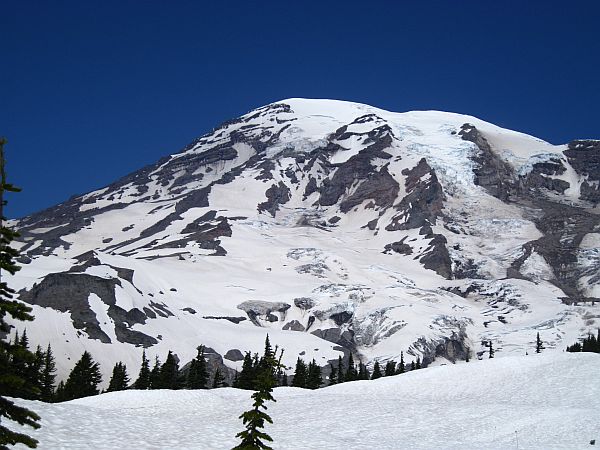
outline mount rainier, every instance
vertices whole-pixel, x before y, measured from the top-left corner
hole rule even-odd
[[[329,100],[289,99],[258,108],[213,130],[178,152],[102,188],[11,223],[20,233],[21,271],[8,281],[23,302],[33,306],[34,324],[13,323],[21,331],[25,325],[31,344],[52,345],[62,379],[85,349],[91,352],[107,376],[117,360],[126,363],[132,375],[138,372],[143,348],[150,359],[172,350],[185,363],[193,358],[200,343],[209,348],[214,364],[228,368],[229,381],[246,351],[261,352],[266,333],[285,350],[283,363],[291,367],[299,355],[322,364],[351,352],[365,363],[398,359],[402,350],[408,362],[419,357],[425,365],[448,363],[484,355],[491,341],[498,357],[531,353],[538,331],[549,350],[561,350],[600,325],[600,187],[600,140],[578,140],[559,146],[464,115],[432,111],[393,113],[362,104]]]

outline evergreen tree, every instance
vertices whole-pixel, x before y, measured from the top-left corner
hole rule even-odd
[[[400,363],[399,364],[398,370],[398,374],[402,374],[406,372],[406,369],[403,355],[403,351],[401,351]]]
[[[44,360],[40,378],[41,380],[41,390],[40,399],[45,402],[49,402],[53,401],[54,393],[54,385],[56,377],[56,368],[55,359],[52,352],[50,344],[49,343],[47,349],[44,355]]]
[[[416,370],[416,365],[414,360],[412,361],[411,362],[411,368],[410,370],[412,371]]]
[[[416,370],[421,369],[421,362],[420,357],[417,357],[416,366],[415,365]]]
[[[254,389],[255,370],[254,361],[252,357],[250,352],[246,352],[243,362],[241,371],[238,378],[236,387],[243,389],[251,390]]]
[[[489,341],[489,359],[490,359],[494,358],[494,354],[495,352],[493,348],[493,344],[492,341]]]
[[[121,362],[119,362],[114,366],[112,376],[110,380],[109,386],[106,392],[119,391],[127,389],[130,381],[127,373],[126,366]]]
[[[382,377],[383,376],[380,366],[379,361],[376,360],[374,364],[373,371],[371,378],[372,379],[374,380]]]
[[[541,353],[541,352],[544,348],[542,340],[540,339],[540,335],[538,331],[536,339],[536,353]]]
[[[470,352],[471,354],[470,348],[467,347],[466,350],[465,362],[470,362]]]
[[[224,381],[224,377],[221,372],[219,368],[217,367],[215,371],[212,386],[212,388],[218,388],[223,387]]]
[[[150,389],[160,389],[160,376],[161,364],[159,359],[157,355],[155,358],[155,362],[153,368],[150,373]]]
[[[396,364],[394,360],[388,360],[385,367],[384,372],[384,376],[391,376],[396,374]]]
[[[353,381],[358,379],[358,374],[355,366],[353,357],[351,353],[350,353],[348,361],[348,365],[347,370],[345,376],[345,381]]]
[[[361,362],[359,362],[358,377],[356,377],[360,380],[368,380],[369,378],[369,373],[365,365]]]
[[[26,367],[25,379],[27,384],[32,387],[32,393],[24,398],[35,400],[41,399],[40,398],[42,387],[42,383],[41,379],[45,356],[42,348],[38,345],[32,359]]]
[[[4,426],[1,419],[5,418],[21,425],[26,425],[36,429],[40,427],[39,421],[40,417],[35,413],[23,407],[18,406],[12,401],[5,398],[5,396],[13,396],[15,392],[32,392],[32,388],[26,384],[24,379],[15,373],[11,360],[18,348],[1,338],[0,342],[0,448],[20,443],[32,448],[36,448],[38,441],[23,433],[16,432]],[[13,275],[20,269],[15,260],[20,253],[10,246],[12,240],[19,234],[4,226],[4,207],[6,203],[4,199],[4,192],[20,192],[18,188],[7,182],[5,167],[4,147],[5,139],[1,138],[0,143],[0,335],[4,336],[10,333],[10,327],[6,320],[7,313],[15,320],[24,321],[30,321],[34,319],[30,314],[31,308],[13,299],[15,291],[4,281],[5,273]]]
[[[292,381],[292,386],[302,388],[306,388],[307,386],[308,373],[306,363],[299,357],[298,357]]]
[[[64,399],[68,400],[95,395],[99,394],[98,385],[102,379],[98,364],[94,362],[90,354],[85,350],[82,356],[70,373],[64,387]]]
[[[316,363],[315,358],[308,364],[308,371],[306,381],[306,387],[309,389],[317,389],[323,384],[321,367]]]
[[[179,389],[179,367],[178,362],[176,358],[171,351],[169,351],[166,360],[160,368],[158,379],[158,389]]]
[[[267,422],[273,424],[271,417],[263,410],[268,410],[264,402],[271,401],[276,401],[271,394],[276,382],[276,373],[280,369],[276,366],[280,363],[281,357],[277,361],[275,352],[271,351],[267,336],[265,348],[265,353],[258,368],[256,379],[256,386],[257,390],[251,396],[254,401],[251,409],[243,413],[238,417],[242,419],[245,429],[236,435],[242,442],[233,450],[265,449],[271,449],[264,441],[272,442],[272,438],[262,430]]]
[[[345,375],[343,367],[343,361],[341,356],[338,356],[337,376],[337,382],[342,384],[345,380]]]
[[[207,387],[208,378],[209,378],[204,355],[204,346],[199,346],[197,349],[197,355],[195,359],[191,362],[188,372],[186,383],[186,387],[189,389],[206,389]]]
[[[142,362],[138,377],[134,384],[134,389],[145,390],[150,388],[151,384],[151,373],[149,365],[149,360],[147,359],[145,350],[144,348],[142,358]]]
[[[329,383],[330,386],[333,385],[337,384],[337,371],[334,367],[332,363],[330,363],[329,366],[330,366]]]
[[[61,380],[58,385],[55,391],[54,396],[54,401],[57,402],[62,402],[67,400],[65,396],[65,385],[64,381]]]

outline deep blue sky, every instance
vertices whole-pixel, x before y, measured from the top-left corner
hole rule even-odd
[[[159,1],[28,1],[0,0],[0,135],[6,136],[9,180],[23,188],[23,193],[9,197],[8,216],[17,217],[56,204],[72,195],[90,191],[177,150],[225,120],[272,101],[290,97],[336,98],[366,103],[390,110],[436,109],[470,114],[506,127],[532,134],[554,143],[563,143],[575,138],[600,137],[600,37],[600,1],[359,1],[277,2]]]

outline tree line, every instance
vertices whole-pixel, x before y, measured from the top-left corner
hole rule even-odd
[[[587,352],[600,353],[600,329],[599,327],[597,337],[590,333],[590,334],[580,342],[577,342],[567,347],[567,352]]]

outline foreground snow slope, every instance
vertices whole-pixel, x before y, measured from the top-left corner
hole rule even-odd
[[[430,368],[403,375],[376,380],[348,383],[315,391],[308,391],[295,388],[276,388],[274,395],[278,401],[267,409],[275,422],[266,429],[274,439],[273,447],[277,449],[402,448],[517,448],[521,449],[590,448],[589,440],[600,439],[600,381],[600,356],[595,354],[565,354],[552,353],[523,357],[512,357]],[[207,391],[132,391],[111,393],[61,404],[48,404],[21,401],[41,414],[43,427],[33,435],[41,441],[40,448],[227,449],[236,444],[235,434],[242,429],[237,416],[250,405],[250,392],[227,388]]]

